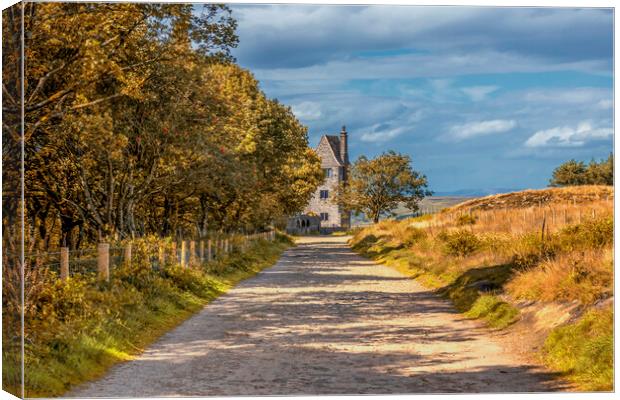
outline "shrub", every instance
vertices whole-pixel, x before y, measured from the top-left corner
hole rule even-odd
[[[600,248],[613,243],[614,229],[613,217],[606,217],[598,219],[589,219],[580,224],[569,226],[563,229],[560,233],[560,238],[562,246],[568,250],[572,250],[588,248]]]
[[[408,226],[403,235],[402,242],[404,245],[409,246],[413,245],[425,239],[427,235],[425,231],[421,229],[409,226]]]
[[[462,214],[457,218],[456,223],[456,225],[460,227],[469,225],[473,225],[477,223],[477,218],[474,216],[470,214]]]
[[[459,230],[451,233],[444,231],[437,237],[444,242],[445,251],[448,255],[460,257],[464,257],[474,253],[481,248],[482,241],[473,233],[467,230]]]

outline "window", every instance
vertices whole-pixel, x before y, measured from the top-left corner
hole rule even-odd
[[[320,213],[320,217],[321,221],[327,221],[329,218],[329,214],[327,213]]]
[[[329,194],[328,191],[329,190],[320,190],[320,199],[328,199]]]
[[[332,177],[333,170],[330,168],[325,168],[324,171],[325,177],[328,178]]]

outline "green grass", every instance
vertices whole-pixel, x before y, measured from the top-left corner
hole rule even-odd
[[[278,235],[276,242],[259,240],[244,254],[235,253],[218,261],[193,269],[170,266],[160,273],[155,273],[140,266],[115,272],[109,285],[103,285],[79,278],[55,283],[41,295],[37,318],[27,323],[27,333],[31,331],[26,352],[26,397],[48,397],[62,395],[74,385],[100,377],[115,363],[131,359],[159,337],[182,322],[205,305],[241,281],[274,264],[283,250],[292,244],[287,236]],[[3,375],[10,374],[15,366],[3,364]],[[20,388],[7,386],[5,381],[4,389],[18,395]]]
[[[483,319],[490,327],[502,329],[510,325],[515,322],[520,312],[513,306],[501,300],[497,297],[492,295],[482,295],[477,298],[470,309],[465,312],[465,316],[476,319]]]
[[[583,390],[588,391],[613,391],[613,311],[611,306],[600,310],[590,310],[577,322],[559,327],[553,330],[545,341],[543,353],[545,362],[553,369],[563,373]]]

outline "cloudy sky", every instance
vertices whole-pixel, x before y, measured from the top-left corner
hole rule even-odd
[[[308,126],[311,144],[315,146],[323,133],[337,133],[344,124],[350,133],[350,151],[353,160],[360,155],[374,156],[390,148],[411,155],[415,168],[426,174],[432,190],[444,192],[472,189],[513,189],[545,187],[554,167],[571,158],[587,161],[606,157],[613,148],[613,96],[612,83],[613,12],[607,9],[376,6],[232,5],[241,44],[234,52],[239,64],[255,73],[267,95],[291,106],[297,117]]]

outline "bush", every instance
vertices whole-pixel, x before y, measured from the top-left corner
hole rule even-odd
[[[472,254],[481,248],[482,241],[473,233],[467,230],[460,230],[450,233],[444,231],[438,236],[440,240],[442,240],[444,244],[445,253],[450,256],[465,257]]]
[[[469,225],[473,225],[477,222],[477,218],[475,216],[468,214],[463,214],[458,217],[456,221],[456,225],[460,227]]]
[[[608,217],[597,219],[589,219],[580,224],[569,226],[563,229],[560,233],[560,238],[562,246],[569,251],[581,249],[594,248],[600,248],[612,244],[614,235],[614,224],[613,217]]]
[[[413,245],[425,239],[427,235],[425,231],[421,229],[409,226],[405,231],[402,239],[402,243],[407,246]]]

